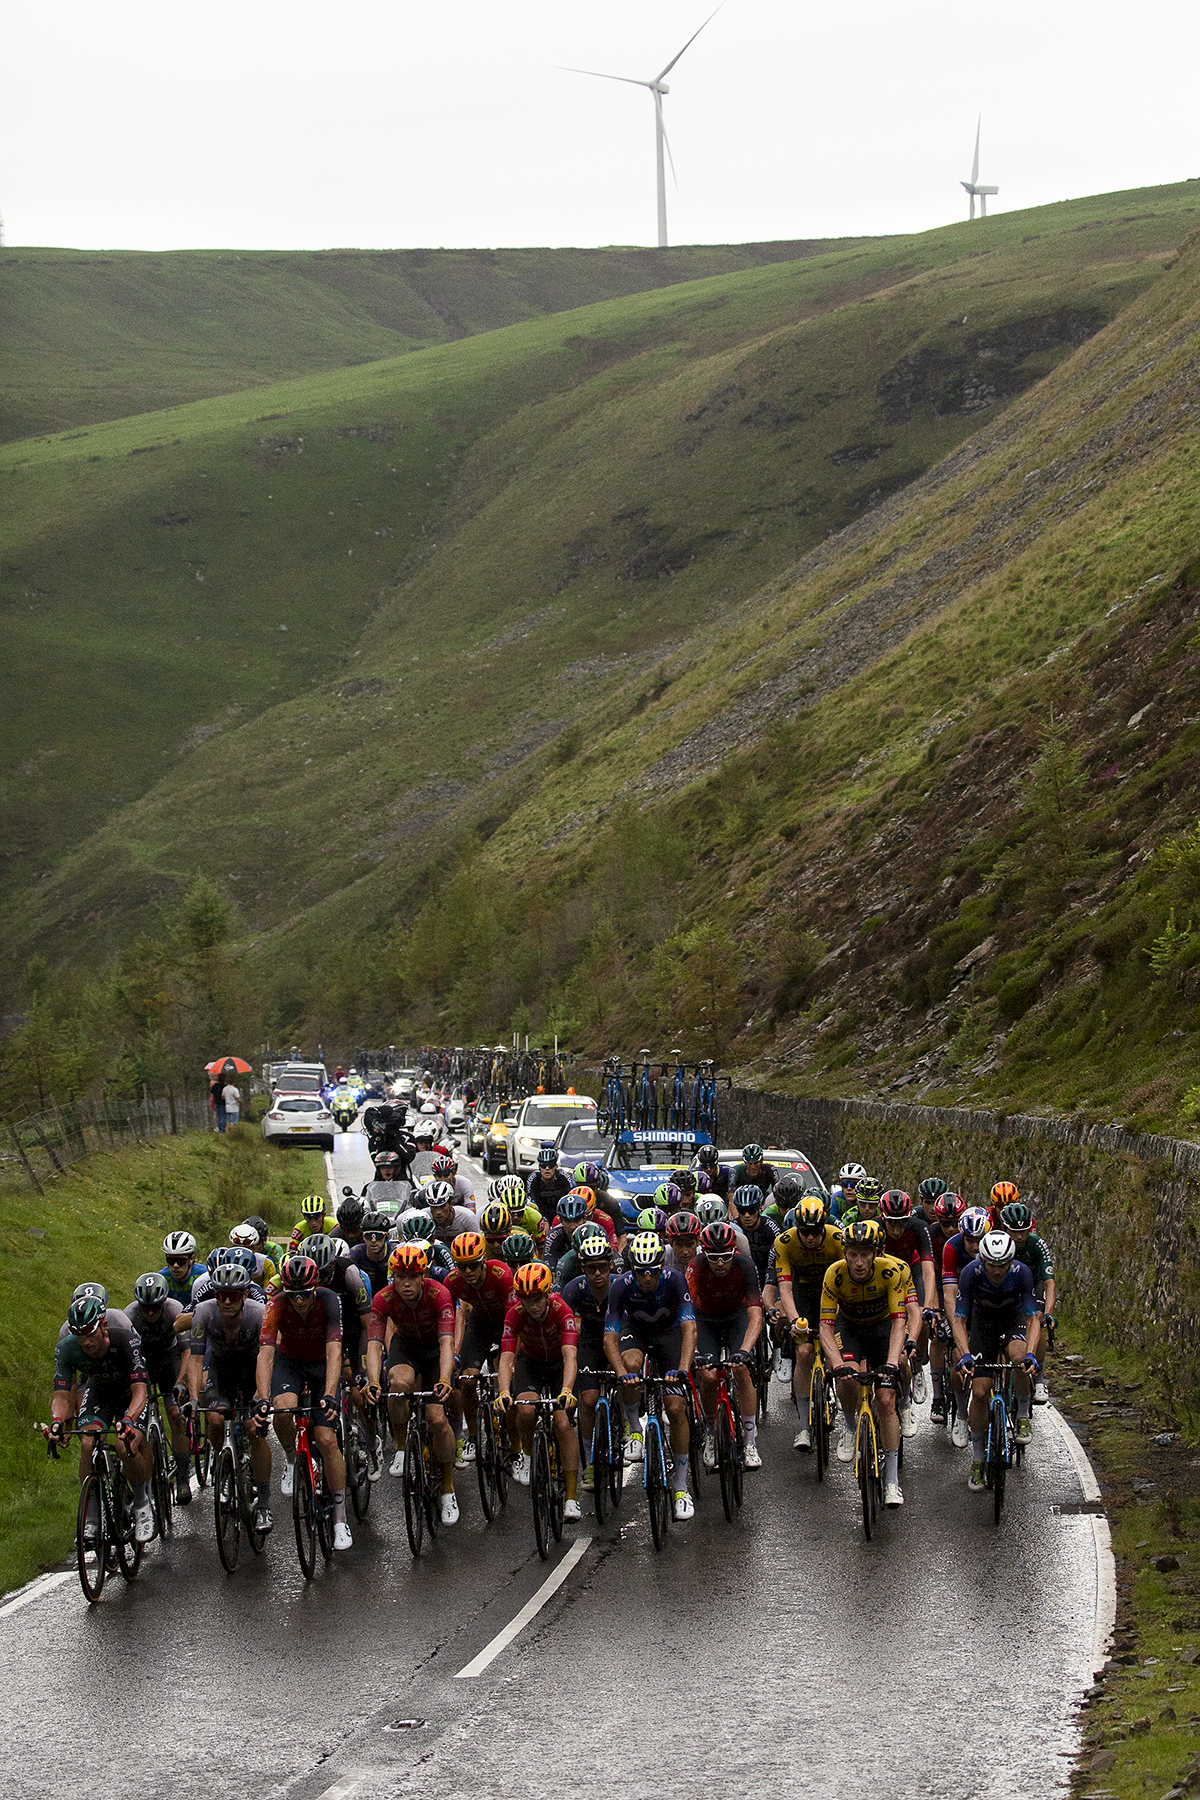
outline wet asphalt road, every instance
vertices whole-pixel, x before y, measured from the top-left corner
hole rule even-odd
[[[490,1528],[482,1520],[472,1468],[459,1473],[463,1520],[412,1561],[405,1536],[399,1484],[384,1474],[352,1551],[302,1581],[284,1505],[266,1555],[225,1576],[217,1560],[207,1493],[181,1514],[174,1542],[152,1548],[132,1589],[115,1578],[89,1609],[73,1577],[0,1621],[0,1733],[11,1800],[72,1794],[99,1780],[128,1800],[193,1789],[211,1797],[382,1800],[393,1795],[502,1800],[538,1791],[585,1800],[615,1792],[647,1800],[738,1799],[773,1792],[835,1799],[1036,1800],[1062,1792],[1077,1740],[1073,1711],[1090,1679],[1097,1576],[1090,1518],[1054,1509],[1081,1501],[1079,1475],[1044,1411],[1023,1470],[1013,1472],[1001,1530],[991,1524],[990,1497],[967,1494],[965,1456],[922,1421],[904,1456],[906,1506],[865,1543],[849,1469],[837,1465],[824,1487],[790,1446],[794,1425],[787,1390],[775,1384],[769,1422],[759,1430],[765,1469],[747,1480],[742,1520],[727,1526],[710,1476],[692,1522],[672,1528],[665,1552],[654,1554],[640,1488],[627,1487],[617,1518],[601,1530],[588,1511],[547,1565],[535,1554],[527,1490],[511,1488],[508,1507]],[[589,1547],[533,1621],[478,1677],[457,1677],[533,1596],[574,1540]]]

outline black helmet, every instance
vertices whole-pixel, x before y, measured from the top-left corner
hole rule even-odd
[[[67,1318],[68,1329],[75,1336],[88,1335],[105,1317],[107,1310],[96,1295],[86,1295],[71,1302]]]
[[[359,1229],[366,1215],[366,1206],[360,1198],[351,1197],[346,1199],[338,1206],[336,1215],[339,1225],[348,1229]]]

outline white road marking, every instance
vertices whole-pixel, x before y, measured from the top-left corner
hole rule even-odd
[[[457,1672],[456,1679],[471,1678],[479,1675],[507,1648],[554,1594],[589,1549],[593,1541],[590,1537],[577,1540],[566,1553],[562,1560],[508,1625],[500,1632],[467,1664]]]
[[[344,1800],[356,1790],[361,1782],[362,1777],[344,1777],[330,1786],[318,1796],[316,1800]]]
[[[1117,1598],[1114,1558],[1108,1521],[1103,1515],[1093,1515],[1090,1519],[1096,1570],[1096,1595],[1091,1662],[1094,1673],[1099,1673],[1108,1662],[1112,1634],[1116,1624]],[[1101,1501],[1101,1491],[1090,1463],[1073,1430],[1055,1406],[1050,1404],[1044,1410],[1072,1458],[1086,1502]]]
[[[324,1155],[326,1170],[328,1192],[331,1200],[336,1206],[339,1196],[337,1189],[333,1153],[325,1150]]]
[[[56,1573],[40,1576],[0,1606],[0,1617],[13,1612],[31,1603],[61,1585],[75,1578],[73,1571],[61,1571]]]

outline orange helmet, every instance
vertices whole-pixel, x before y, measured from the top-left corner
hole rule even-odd
[[[472,1264],[485,1260],[487,1252],[486,1240],[482,1233],[475,1231],[468,1231],[455,1236],[451,1245],[451,1254],[456,1264]]]
[[[1013,1182],[1006,1180],[998,1181],[992,1188],[990,1198],[993,1205],[999,1208],[1016,1203],[1019,1199],[1019,1192],[1017,1187]]]
[[[594,1215],[596,1208],[596,1197],[592,1188],[585,1185],[578,1185],[571,1190],[572,1195],[582,1198],[585,1202],[588,1219]]]
[[[519,1295],[528,1296],[535,1294],[549,1294],[553,1284],[553,1275],[548,1266],[538,1261],[522,1265],[517,1271],[514,1278],[514,1289]]]
[[[419,1274],[424,1275],[428,1269],[428,1257],[425,1245],[417,1240],[399,1244],[389,1257],[388,1270],[390,1276]]]

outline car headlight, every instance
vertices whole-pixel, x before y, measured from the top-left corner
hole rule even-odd
[[[523,1148],[534,1148],[540,1146],[540,1139],[532,1135],[522,1133],[518,1135],[518,1143]]]

